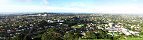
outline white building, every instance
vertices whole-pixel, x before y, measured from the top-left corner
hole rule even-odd
[[[124,34],[128,36],[129,35],[134,35],[139,36],[139,32],[132,31],[125,28],[121,27],[117,25],[111,27],[111,26],[111,22],[109,25],[110,27],[109,27],[105,29],[109,31],[107,32],[119,32]]]

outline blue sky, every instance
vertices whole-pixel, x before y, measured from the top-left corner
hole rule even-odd
[[[143,13],[143,0],[0,0],[0,12],[72,12],[87,13],[127,13],[125,14],[130,13]]]

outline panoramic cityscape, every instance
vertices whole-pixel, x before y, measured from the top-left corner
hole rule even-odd
[[[143,40],[143,14],[142,16],[143,10],[143,6],[142,4],[143,0],[0,0],[0,40]]]

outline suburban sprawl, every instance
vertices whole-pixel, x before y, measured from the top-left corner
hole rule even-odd
[[[17,15],[12,15],[0,16],[0,40],[143,40],[143,16],[136,15],[118,14],[111,14],[93,13],[48,13],[44,12],[44,13],[25,14]]]

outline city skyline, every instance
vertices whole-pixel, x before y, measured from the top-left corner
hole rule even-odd
[[[139,14],[143,13],[142,11],[143,9],[143,5],[142,5],[143,3],[142,2],[143,0],[0,0],[0,12],[69,12],[73,13],[71,12],[76,13],[74,12],[81,13],[123,13],[127,14],[134,13]]]

